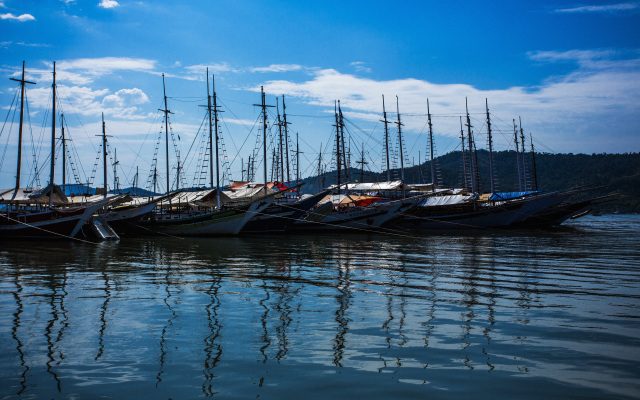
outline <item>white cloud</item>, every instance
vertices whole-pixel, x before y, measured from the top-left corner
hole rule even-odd
[[[98,6],[106,9],[113,8],[119,6],[119,3],[113,0],[101,0]]]
[[[109,94],[109,89],[94,90],[89,87],[83,86],[67,86],[58,84],[57,89],[58,95],[61,99],[65,109],[60,111],[82,116],[95,117],[104,114],[115,118],[127,120],[141,120],[150,117],[146,114],[142,114],[138,106],[149,101],[147,95],[141,90],[137,88],[129,89],[122,89],[113,94]],[[49,106],[51,92],[51,88],[46,86],[35,89],[31,89],[29,92],[30,103],[34,109],[42,108],[43,109]]]
[[[541,51],[529,52],[528,55],[532,60],[536,60],[548,62],[567,61],[580,61],[602,59],[611,58],[616,52],[612,50],[570,50],[561,52],[555,51]]]
[[[30,14],[24,14],[17,16],[11,13],[6,13],[8,14],[0,14],[0,19],[16,20],[22,22],[35,20],[35,18]]]
[[[206,72],[208,68],[210,74],[218,74],[224,72],[238,72],[238,70],[234,69],[227,63],[212,63],[210,64],[201,64],[190,66],[184,68],[187,72],[187,76],[183,76],[180,78],[191,80],[198,80],[202,81],[206,80]]]
[[[266,73],[267,72],[285,72],[294,71],[302,69],[302,66],[295,64],[273,64],[266,67],[253,67],[246,69],[250,72]]]
[[[224,122],[228,124],[232,124],[239,125],[246,127],[250,127],[255,124],[255,120],[244,119],[230,118],[224,118]]]
[[[7,47],[11,45],[17,45],[27,47],[50,47],[52,46],[48,44],[30,43],[20,42],[2,41],[4,42],[0,42],[0,47]]]
[[[360,61],[355,61],[357,62],[351,62],[350,65],[354,67],[354,69],[358,72],[364,72],[368,73],[372,72],[371,68],[365,66],[365,63]]]
[[[273,64],[266,67],[256,67],[236,68],[225,62],[219,63],[200,64],[184,67],[188,74],[180,76],[174,76],[182,79],[191,80],[206,80],[206,71],[208,67],[210,74],[218,74],[226,72],[235,73],[270,73],[281,73],[309,69],[300,65],[294,64]]]
[[[94,91],[90,88],[86,87],[57,85],[58,91],[58,95],[68,101],[70,106],[73,110],[81,115],[95,115],[101,107],[97,98],[104,96],[109,92],[108,89]],[[51,88],[43,85],[42,87],[31,89],[29,92],[30,103],[35,108],[45,108],[49,106],[51,94]]]
[[[58,78],[61,82],[68,81],[76,85],[85,85],[91,83],[95,78],[114,73],[118,71],[134,71],[150,73],[154,73],[156,61],[152,60],[121,57],[103,57],[105,58],[82,59],[64,60],[56,63],[56,69],[58,72]],[[39,71],[50,75],[51,71]]]
[[[467,84],[436,84],[412,78],[384,81],[363,78],[329,69],[316,71],[312,79],[306,81],[272,80],[264,84],[265,91],[274,95],[284,94],[300,98],[308,104],[326,107],[330,113],[333,109],[334,101],[340,98],[343,110],[348,117],[374,121],[380,118],[382,107],[381,95],[386,94],[387,112],[395,117],[395,94],[399,97],[400,110],[407,130],[416,134],[424,129],[427,97],[434,117],[434,130],[440,135],[455,137],[460,133],[458,115],[463,115],[467,96],[472,120],[478,132],[486,130],[483,113],[486,97],[492,114],[500,118],[493,122],[495,129],[507,132],[512,119],[522,115],[525,130],[533,131],[544,142],[561,151],[578,151],[582,148],[593,148],[595,143],[606,143],[609,149],[625,135],[632,137],[640,120],[637,106],[640,102],[640,57],[615,61],[616,53],[604,50],[588,51],[575,50],[570,52],[536,52],[529,55],[536,61],[555,62],[561,60],[578,61],[577,69],[568,75],[553,78],[536,87],[513,87],[502,90],[481,90]],[[251,89],[259,91],[259,86]],[[625,151],[622,147],[616,151]]]
[[[553,10],[557,13],[615,13],[634,10],[640,8],[640,5],[637,3],[620,3],[616,4],[593,6],[582,6],[571,8],[561,9]]]
[[[30,47],[51,47],[51,45],[49,44],[33,43],[17,42],[16,44],[21,46]]]
[[[105,57],[106,58],[83,59],[63,60],[56,63],[56,75],[58,83],[69,83],[73,85],[87,85],[93,82],[97,78],[121,71],[134,71],[155,74],[160,74],[154,71],[156,61],[144,59]],[[51,82],[52,78],[52,74],[53,64],[46,62],[47,69],[39,69],[29,68],[29,74],[36,76],[36,80],[40,82]],[[20,72],[15,68],[13,75],[17,76]],[[11,42],[4,43],[1,45],[9,45]]]
[[[106,96],[102,101],[102,103],[105,107],[114,108],[123,108],[137,105],[142,104],[149,102],[147,95],[141,90],[137,88],[131,89],[122,89],[116,92],[115,94]]]
[[[542,51],[530,52],[527,54],[531,60],[547,63],[572,62],[578,64],[580,69],[589,70],[602,70],[626,68],[636,68],[640,67],[639,52],[625,52],[629,54],[614,50],[605,49],[603,50],[572,50],[559,52],[557,51]]]
[[[58,67],[63,70],[82,70],[97,76],[107,74],[119,70],[145,71],[154,70],[156,61],[152,60],[121,57],[105,57],[103,58],[83,59],[67,60],[57,63]]]
[[[610,66],[607,60],[609,60],[617,55],[617,52],[612,50],[570,50],[561,52],[555,51],[537,51],[527,53],[528,57],[532,60],[544,63],[551,63],[572,62],[578,64],[582,68],[588,69],[607,68]]]
[[[0,8],[7,8],[5,4],[3,3],[5,2],[0,2]]]

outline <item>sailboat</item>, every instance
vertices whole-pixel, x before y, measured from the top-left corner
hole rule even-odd
[[[279,135],[279,148],[278,169],[280,176],[280,182],[272,182],[271,187],[280,189],[275,198],[274,203],[250,220],[243,229],[241,233],[285,232],[290,229],[294,223],[302,221],[309,211],[331,191],[329,190],[321,191],[315,194],[310,194],[301,196],[297,195],[300,191],[302,184],[297,184],[299,180],[299,147],[296,139],[296,185],[289,187],[284,182],[291,182],[289,163],[289,135],[285,101],[283,96],[282,100],[283,110],[283,116],[281,120],[278,106],[277,123]],[[248,182],[243,185],[235,185],[237,191],[252,185]],[[285,178],[285,166],[287,171]]]
[[[342,168],[347,169],[344,142],[344,119],[339,102],[337,102],[335,113],[336,123],[336,149],[337,171],[337,184],[328,188],[338,191],[333,195],[327,195],[319,204],[319,208],[331,204],[333,209],[323,218],[306,220],[295,224],[294,228],[298,230],[334,230],[339,229],[362,230],[375,230],[381,228],[395,219],[402,213],[414,207],[428,195],[405,197],[404,168],[401,168],[401,181],[390,181],[390,168],[387,168],[388,182],[372,183],[342,183]],[[401,198],[391,199],[376,195],[356,194],[358,192],[401,192]],[[402,137],[400,117],[398,112],[399,141],[402,147]],[[385,122],[385,144],[388,152],[388,133]],[[386,122],[386,111],[384,111],[384,117]],[[316,216],[313,213],[310,217]]]
[[[109,207],[105,207],[96,218],[100,218],[102,224],[108,224],[118,235],[134,233],[138,231],[138,222],[150,214],[155,208],[158,203],[168,197],[162,196],[148,198],[132,197],[127,195],[121,196],[120,200],[112,203]],[[102,196],[98,195],[94,197],[98,198],[101,197],[105,199],[108,197],[107,172],[107,143],[106,126],[104,118],[104,114],[102,114],[102,148],[103,170],[103,181]],[[114,165],[114,193],[116,190],[116,171]],[[116,158],[114,164],[118,163]],[[168,196],[172,196],[175,194],[170,194]]]
[[[37,189],[21,188],[20,182],[21,174],[22,138],[24,114],[24,103],[26,84],[36,84],[25,79],[25,64],[23,61],[22,75],[21,79],[9,78],[21,84],[21,104],[18,141],[16,184],[14,189],[0,191],[0,237],[11,238],[20,237],[75,238],[82,234],[88,224],[92,224],[91,218],[96,211],[118,199],[108,198],[100,201],[78,206],[71,206],[63,191],[54,182],[55,160],[56,96],[56,80],[55,61],[53,65],[53,98],[51,148],[50,181],[48,187]]]
[[[210,155],[213,153],[213,144],[215,139],[215,165],[216,178],[215,187],[213,183],[213,163],[210,169],[212,186],[211,193],[215,194],[215,205],[212,210],[203,210],[190,206],[190,202],[176,204],[172,202],[171,197],[164,201],[159,208],[159,212],[153,213],[147,218],[141,221],[139,225],[150,233],[156,233],[183,236],[192,236],[237,235],[249,220],[273,203],[274,196],[266,194],[260,198],[241,205],[226,205],[222,203],[221,198],[219,171],[218,126],[218,113],[217,98],[214,85],[213,98],[209,92],[209,76],[207,68],[207,87]],[[169,113],[163,74],[163,84],[165,109],[160,111],[165,112],[165,138],[168,144],[169,137],[168,118]],[[167,144],[166,149],[167,171],[167,196],[170,192],[169,177],[169,153]],[[264,92],[262,101],[264,109]],[[212,164],[214,157],[210,157]],[[213,134],[215,125],[215,137]]]

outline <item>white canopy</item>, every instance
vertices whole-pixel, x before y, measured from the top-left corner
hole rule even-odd
[[[49,195],[51,191],[51,187],[50,185],[44,188],[24,188],[0,189],[0,203],[10,203],[33,204],[48,204],[49,200]],[[69,201],[62,191],[60,187],[54,184],[53,189],[53,204],[58,205],[67,204]]]
[[[396,190],[398,191],[402,190],[403,183],[399,180],[395,181],[380,182],[364,183],[352,183],[344,184],[340,185],[340,189],[345,189],[355,191],[392,191]],[[339,185],[331,185],[328,189],[337,189]]]
[[[421,201],[420,206],[424,207],[431,206],[437,206],[459,204],[464,203],[472,200],[473,196],[455,195],[447,195],[443,196],[433,196],[426,198],[422,203]]]

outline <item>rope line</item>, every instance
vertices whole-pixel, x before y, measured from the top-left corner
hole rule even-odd
[[[18,220],[16,220],[8,216],[9,215],[0,214],[0,216],[1,216],[9,220],[13,221],[31,228],[43,231],[53,235],[60,236],[66,238],[71,239],[85,243],[94,244],[98,245],[97,244],[97,243],[92,242],[58,233],[42,228],[22,222]]]

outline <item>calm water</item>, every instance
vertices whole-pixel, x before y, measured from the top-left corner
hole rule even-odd
[[[258,398],[438,398],[640,398],[640,216],[609,216],[580,218],[552,231],[495,232],[434,234],[417,238],[371,235],[274,236],[270,238],[191,239],[162,238],[132,239],[97,245],[62,242],[1,242],[0,256],[0,398]]]

